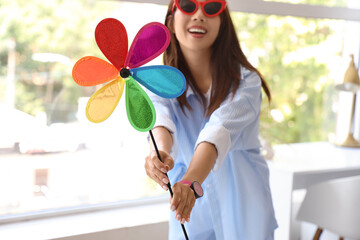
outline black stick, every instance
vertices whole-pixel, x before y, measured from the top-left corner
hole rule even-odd
[[[156,152],[158,157],[161,162],[162,162],[162,160],[160,154],[158,150],[157,145],[154,138],[153,134],[151,130],[149,130],[150,135]],[[185,240],[189,240],[184,224],[181,224],[182,229],[185,237],[187,239]],[[170,180],[167,185],[168,188],[170,193],[171,197],[173,197],[173,194],[170,182]],[[167,173],[165,173],[166,177],[168,177]]]

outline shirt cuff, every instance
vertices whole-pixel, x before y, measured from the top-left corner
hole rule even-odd
[[[205,127],[200,133],[197,141],[195,145],[195,149],[202,142],[208,142],[214,145],[217,151],[218,156],[217,157],[216,161],[213,167],[214,172],[215,171],[219,169],[227,154],[230,148],[231,144],[231,139],[229,131],[223,126],[208,126],[210,127]]]
[[[158,116],[157,114],[155,124],[154,123],[154,128],[156,127],[160,127],[160,126],[164,127],[169,130],[169,131],[171,134],[175,133],[176,127],[172,120],[165,116],[160,115]]]

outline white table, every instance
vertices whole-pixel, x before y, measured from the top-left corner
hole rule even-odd
[[[279,227],[275,232],[275,240],[297,240],[300,236],[294,230],[292,219],[296,213],[293,212],[293,193],[295,190],[304,189],[313,184],[331,179],[357,175],[360,175],[360,149],[339,147],[327,142],[315,142],[313,143],[301,143],[277,145],[273,147],[275,152],[274,160],[268,161],[270,172],[270,182],[275,212]]]

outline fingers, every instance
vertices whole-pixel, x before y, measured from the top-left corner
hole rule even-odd
[[[192,194],[192,197],[188,197],[187,200],[187,201],[184,207],[183,211],[183,215],[182,215],[184,219],[188,222],[190,221],[190,215],[193,207],[194,207],[196,199],[195,198],[195,194],[194,196],[193,190],[191,190],[190,195]]]
[[[195,196],[192,189],[187,185],[179,183],[176,183],[173,188],[173,197],[171,201],[171,210],[175,211],[176,209],[175,218],[178,220],[184,225],[185,221],[189,222],[190,221],[190,217],[191,211],[195,203]]]
[[[166,175],[157,168],[153,162],[150,157],[146,157],[145,162],[145,166],[146,174],[153,180],[161,186],[164,190],[168,190],[167,183],[168,183],[168,179]]]
[[[150,153],[150,156],[155,166],[164,173],[167,173],[169,170],[173,168],[174,163],[172,157],[168,154],[164,152],[160,151],[159,154],[160,152],[161,162],[160,159],[158,157],[157,153],[155,150]],[[171,168],[170,167],[171,164]]]
[[[149,156],[148,155],[145,159],[145,163],[144,167],[147,175],[161,186],[164,190],[168,190],[168,186],[167,185],[169,182],[168,178],[166,175],[167,171],[170,170],[170,167],[159,160],[158,155],[157,157],[156,151],[152,151]],[[171,157],[171,156],[164,152],[159,151],[163,158],[166,159],[169,164],[173,166],[173,161]]]

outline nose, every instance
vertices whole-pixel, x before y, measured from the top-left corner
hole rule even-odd
[[[199,6],[196,12],[193,14],[192,19],[195,21],[199,21],[204,22],[206,18],[206,17],[203,12],[202,6]]]

